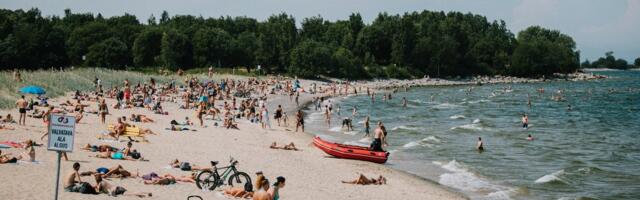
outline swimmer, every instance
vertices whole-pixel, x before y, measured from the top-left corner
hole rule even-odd
[[[529,141],[533,141],[534,139],[531,135],[530,133],[526,139]]]

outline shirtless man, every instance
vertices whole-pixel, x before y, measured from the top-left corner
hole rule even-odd
[[[73,172],[72,172],[65,177],[63,185],[65,191],[70,192],[77,191],[73,188],[80,185],[77,183],[81,183],[80,174],[79,175],[80,164],[77,162],[76,161],[73,165]]]
[[[365,119],[364,124],[365,129],[365,133],[364,137],[366,137],[370,136],[369,130],[370,128],[370,123],[369,125],[370,118],[368,115]]]
[[[527,114],[523,114],[522,119],[522,125],[523,129],[528,129],[528,116]]]
[[[16,101],[16,105],[19,111],[19,119],[18,124],[21,125],[25,125],[26,115],[26,109],[28,105],[28,103],[25,99],[24,95],[22,95],[20,99]]]
[[[114,126],[114,130],[116,139],[118,139],[120,135],[124,134],[127,124],[123,122],[121,118],[117,118],[117,124]]]
[[[298,127],[301,127],[302,132],[304,132],[304,118],[303,114],[301,110],[297,110],[299,111],[296,114],[296,132],[298,132]]]
[[[478,138],[477,146],[476,147],[478,151],[482,151],[484,150],[483,141],[482,143],[482,139],[483,138],[479,137]]]
[[[382,122],[378,122],[378,127],[375,129],[374,134],[374,139],[371,144],[370,149],[373,151],[384,151],[382,148],[383,143],[385,140],[385,135],[381,127],[382,127]]]

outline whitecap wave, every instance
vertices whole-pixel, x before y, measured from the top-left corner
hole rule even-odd
[[[481,124],[477,123],[473,124],[467,124],[459,126],[453,127],[452,126],[451,130],[469,130],[482,131],[486,129],[482,127]]]
[[[334,132],[342,132],[342,127],[336,126],[337,127],[333,127],[329,129],[329,131]]]
[[[414,130],[412,131],[422,130],[422,128],[420,127],[416,127],[412,126],[400,125],[402,126],[397,126],[392,128],[391,130],[393,131],[402,130]]]
[[[461,107],[460,105],[447,103],[443,103],[441,104],[440,104],[433,106],[433,108],[442,109],[448,109]]]
[[[565,181],[561,179],[561,176],[565,174],[565,172],[564,170],[560,170],[549,174],[545,175],[541,177],[534,181],[534,183],[539,184],[551,182],[558,181],[563,182]]]
[[[467,118],[463,115],[454,115],[449,117],[451,119],[462,119]]]
[[[481,122],[481,120],[477,118],[472,121],[473,124],[477,124]]]
[[[494,199],[511,199],[509,195],[515,190],[513,188],[500,185],[492,183],[488,180],[475,174],[465,166],[461,163],[457,162],[456,159],[445,163],[436,161],[432,162],[437,165],[450,172],[440,175],[438,183],[444,185],[465,191],[488,193],[485,198]]]

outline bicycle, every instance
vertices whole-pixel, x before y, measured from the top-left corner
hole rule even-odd
[[[250,184],[251,180],[248,174],[244,172],[241,172],[236,169],[236,165],[238,165],[238,162],[231,157],[229,166],[219,168],[217,167],[218,161],[211,161],[212,170],[204,170],[200,171],[196,177],[196,186],[200,189],[206,188],[211,191],[215,189],[216,187],[224,185],[224,180],[228,178],[228,185],[233,186],[235,182],[235,184],[243,186],[248,183]],[[219,169],[225,169],[221,176],[218,172]]]

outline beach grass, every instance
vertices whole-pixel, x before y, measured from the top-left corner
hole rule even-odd
[[[182,84],[186,78],[195,76],[202,80],[207,79],[206,72],[196,71],[188,71],[187,76],[179,77],[173,73],[167,76],[160,75],[156,73],[145,73],[134,71],[129,71],[113,70],[101,68],[77,68],[73,70],[52,70],[20,71],[23,82],[16,82],[13,78],[13,71],[0,71],[0,108],[4,109],[14,107],[14,103],[20,96],[19,89],[26,86],[33,85],[42,87],[47,91],[46,96],[54,98],[74,90],[86,91],[93,90],[95,86],[94,83],[95,76],[102,80],[103,89],[106,90],[115,86],[121,85],[125,79],[129,80],[131,84],[135,84],[147,82],[152,78],[159,82],[167,82],[175,79],[177,84]],[[217,74],[211,79],[216,80],[224,78],[231,78],[238,79],[246,76],[229,74]]]

